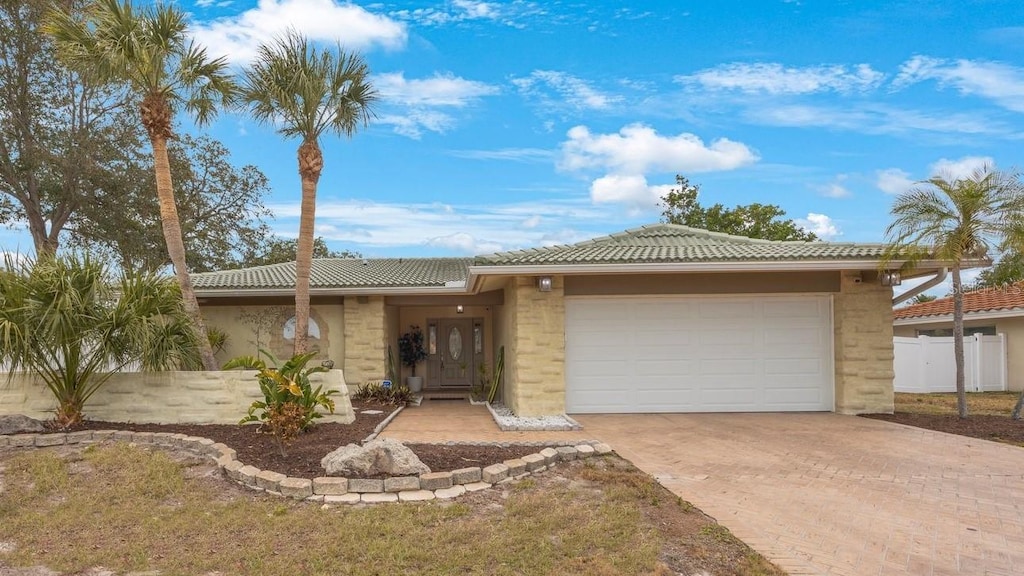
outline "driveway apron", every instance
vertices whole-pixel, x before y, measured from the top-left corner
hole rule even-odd
[[[583,424],[586,435],[609,443],[618,453],[730,529],[738,537],[792,574],[860,576],[882,574],[945,575],[949,574],[998,575],[1024,574],[1024,448],[855,417],[818,414],[681,414],[573,416]]]

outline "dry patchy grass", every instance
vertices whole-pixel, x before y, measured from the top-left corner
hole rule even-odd
[[[956,393],[935,393],[925,394],[895,393],[895,411],[916,414],[956,414],[957,408]],[[984,415],[1009,416],[1017,400],[1019,392],[984,392],[967,394],[968,411],[972,415]]]
[[[619,458],[601,458],[573,464],[514,485],[471,494],[454,502],[328,508],[247,492],[213,474],[208,464],[162,452],[115,444],[76,450],[70,448],[1,453],[0,542],[14,543],[16,549],[0,554],[0,565],[41,566],[72,573],[101,565],[117,572],[155,570],[162,574],[353,574],[548,574],[587,575],[692,573],[702,569],[711,574],[775,575],[783,574],[707,517]]]

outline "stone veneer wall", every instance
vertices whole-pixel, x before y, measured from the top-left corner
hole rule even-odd
[[[866,272],[862,282],[856,283],[861,274],[848,272],[842,275],[840,292],[834,296],[835,412],[843,414],[892,413],[894,409],[893,335],[892,288],[880,285],[876,275]]]
[[[237,370],[210,372],[160,372],[142,373],[130,372],[114,374],[86,403],[84,412],[88,419],[116,422],[149,423],[195,423],[236,424],[244,417],[253,400],[263,400],[254,371]],[[10,381],[0,375],[0,414],[22,414],[39,419],[51,419],[56,405],[46,386],[29,375],[19,375]],[[335,414],[326,416],[320,421],[353,422],[354,416],[342,369],[311,375],[314,386],[323,385],[325,391],[334,390]]]
[[[346,296],[344,302],[344,369],[346,382],[351,386],[362,384],[369,380],[379,380],[385,376],[387,345],[385,302],[383,296]]]
[[[510,346],[506,350],[506,403],[517,415],[527,417],[565,413],[565,325],[564,278],[559,276],[552,277],[553,286],[550,292],[538,292],[535,277],[515,277],[507,287],[505,305],[510,321]]]

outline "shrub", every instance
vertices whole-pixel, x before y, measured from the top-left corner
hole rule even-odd
[[[428,355],[425,349],[423,332],[418,325],[412,325],[409,332],[402,335],[398,340],[399,350],[399,356],[403,365],[411,368],[412,376],[416,377],[416,365],[426,359]]]
[[[360,384],[352,398],[358,400],[371,400],[390,405],[404,405],[412,398],[413,394],[407,386],[403,385],[393,385],[389,388],[385,388],[381,383],[377,382],[370,382],[372,383]]]

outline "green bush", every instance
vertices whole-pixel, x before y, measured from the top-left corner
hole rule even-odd
[[[371,400],[390,405],[404,405],[410,401],[413,395],[412,391],[405,385],[393,385],[389,388],[385,388],[380,382],[372,382],[359,385],[353,397],[356,400]]]

